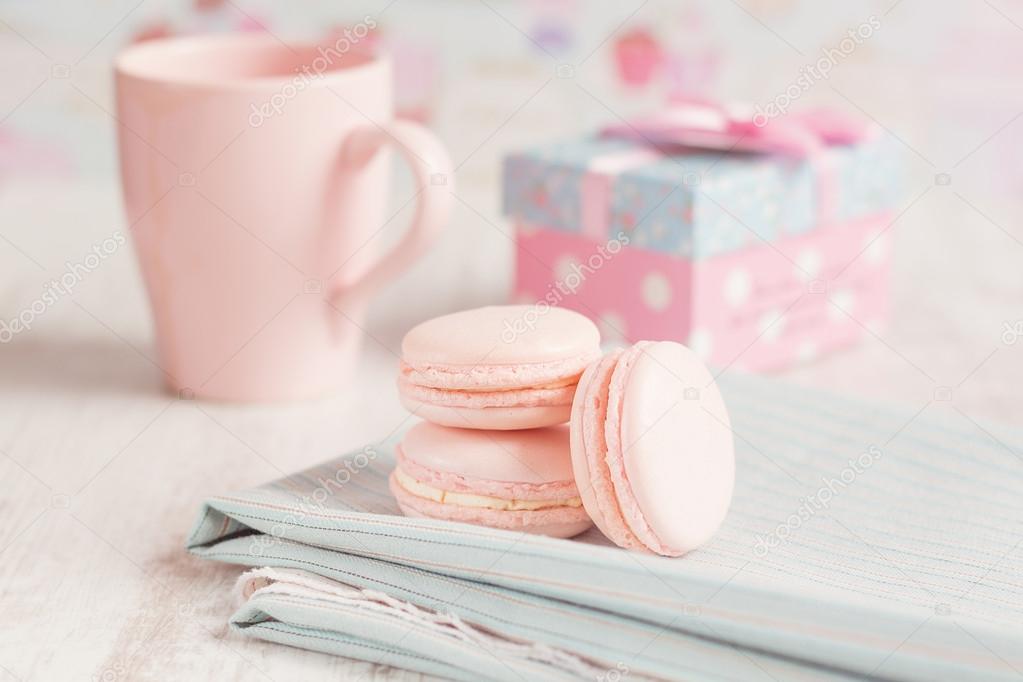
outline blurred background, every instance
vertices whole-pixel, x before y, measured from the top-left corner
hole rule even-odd
[[[0,311],[7,320],[40,296],[44,283],[124,225],[117,170],[111,60],[118,50],[131,43],[175,34],[264,30],[283,40],[334,40],[348,25],[373,20],[372,41],[396,60],[399,114],[421,120],[442,135],[455,161],[460,195],[450,229],[427,258],[388,289],[371,312],[369,353],[380,352],[389,364],[403,332],[412,324],[436,313],[508,299],[513,269],[511,227],[500,211],[501,156],[512,150],[572,137],[683,95],[765,105],[804,79],[793,107],[830,104],[874,120],[899,150],[903,176],[894,234],[893,318],[889,327],[851,350],[815,359],[785,372],[791,379],[916,404],[971,377],[957,394],[982,415],[1013,419],[1023,376],[1016,339],[1023,331],[1023,231],[1020,227],[1023,168],[1019,163],[1023,93],[1017,86],[1023,65],[1023,3],[1011,0],[976,3],[891,0],[858,3],[757,0],[722,2],[581,2],[574,0],[391,0],[343,3],[309,1],[295,6],[259,0],[143,0],[35,3],[6,0],[0,4]],[[119,250],[34,322],[32,331],[0,348],[1,382],[35,391],[71,384],[82,390],[157,385],[146,301],[130,248]],[[379,238],[384,243],[402,231],[411,211],[409,179],[400,173],[392,199],[394,218]],[[806,68],[831,54],[831,73],[807,78]],[[850,32],[869,25],[869,36],[848,49]]]
[[[618,2],[458,0],[337,3],[308,1],[298,7],[259,0],[172,2],[166,0],[33,3],[5,1],[0,6],[0,273],[0,310],[6,320],[39,296],[44,281],[124,225],[117,174],[111,59],[126,44],[168,35],[220,31],[267,31],[283,40],[330,40],[347,26],[370,19],[377,25],[372,40],[396,59],[399,114],[419,119],[440,133],[455,160],[461,197],[450,229],[428,258],[387,290],[371,315],[369,330],[383,345],[395,348],[402,332],[417,320],[448,310],[507,299],[512,271],[511,227],[500,213],[500,158],[510,150],[578,136],[619,117],[650,110],[676,94],[764,104],[773,100],[859,26],[872,25],[869,37],[841,55],[826,78],[814,78],[793,105],[832,104],[873,119],[897,142],[904,170],[902,203],[895,228],[894,318],[890,328],[861,347],[789,371],[795,378],[918,403],[930,383],[952,387],[997,348],[1005,352],[1023,314],[1020,145],[1023,92],[1017,87],[1023,64],[1023,2],[929,3],[918,0],[852,3],[763,0],[740,2]],[[130,249],[121,249],[36,321],[31,334],[2,350],[6,381],[32,381],[23,353],[50,353],[62,363],[74,363],[82,348],[113,358],[151,353],[147,306]],[[1020,397],[1019,381],[984,384],[984,377],[1011,373],[1023,379],[1019,354],[1004,352],[985,363],[969,386],[986,414],[1011,418],[1010,404]],[[408,179],[401,175],[392,199],[396,216],[380,239],[394,238],[410,216]],[[149,380],[122,368],[131,380]]]
[[[371,319],[370,332],[392,346],[411,323],[438,312],[507,298],[512,270],[510,227],[500,214],[500,159],[507,151],[573,136],[662,103],[674,93],[767,104],[863,23],[877,26],[823,78],[814,78],[795,106],[830,103],[875,120],[897,144],[905,172],[902,209],[895,231],[895,320],[886,334],[855,350],[818,360],[811,374],[797,367],[792,375],[868,393],[918,400],[928,375],[939,385],[953,385],[996,348],[1007,350],[1000,339],[1022,317],[1020,201],[1023,92],[1017,87],[1023,64],[1023,4],[1017,1],[928,3],[916,0],[851,3],[750,0],[742,2],[580,2],[573,0],[457,0],[287,4],[253,0],[34,2],[0,2],[0,269],[0,305],[7,319],[38,295],[46,274],[123,226],[117,177],[111,58],[125,44],[167,35],[217,31],[268,31],[284,40],[325,39],[368,17],[378,24],[372,39],[396,59],[400,114],[419,118],[440,133],[453,154],[462,198],[450,229],[432,255],[386,292]],[[41,315],[32,336],[39,339],[119,335],[145,351],[150,340],[146,304],[129,249],[122,249],[77,287],[73,297]],[[978,399],[988,414],[1005,416],[1013,395],[1000,384]],[[394,192],[395,217],[381,239],[398,234],[409,217],[407,184]],[[995,356],[984,373],[1021,369]],[[415,308],[396,304],[418,295]]]

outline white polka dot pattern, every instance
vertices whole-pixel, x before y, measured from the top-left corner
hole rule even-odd
[[[786,319],[781,311],[776,309],[772,309],[763,313],[759,319],[758,324],[757,331],[763,341],[770,342],[777,340],[784,331],[786,324]]]
[[[735,268],[729,274],[726,280],[724,292],[724,297],[727,303],[733,308],[742,306],[748,301],[752,287],[751,279],[748,271],[742,268]]]
[[[647,274],[642,281],[642,288],[641,293],[644,304],[653,311],[658,312],[665,310],[670,305],[673,294],[669,280],[664,275],[656,271]]]
[[[713,350],[713,339],[712,335],[708,330],[700,328],[693,331],[690,335],[687,344],[691,350],[697,354],[700,358],[705,360],[711,357]]]

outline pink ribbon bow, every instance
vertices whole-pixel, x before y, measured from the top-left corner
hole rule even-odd
[[[829,108],[807,109],[771,119],[761,114],[744,116],[717,103],[698,100],[681,100],[654,114],[602,129],[601,136],[633,140],[642,145],[657,148],[672,147],[775,154],[806,159],[815,170],[817,183],[818,220],[824,224],[834,218],[837,201],[837,183],[831,157],[825,152],[831,145],[845,145],[863,141],[873,134],[874,128],[860,119]]]

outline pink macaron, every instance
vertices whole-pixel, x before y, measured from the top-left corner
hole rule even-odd
[[[391,491],[406,516],[448,520],[559,537],[572,537],[592,526],[573,478],[568,427],[560,426],[520,431],[485,431],[444,427],[427,422],[421,422],[409,430],[397,449],[397,463],[389,481]]]
[[[581,314],[558,307],[520,305],[486,307],[458,312],[426,321],[411,329],[403,339],[401,371],[398,384],[402,403],[420,417],[441,425],[480,429],[528,429],[564,423],[568,420],[577,382],[584,369],[600,356],[599,333],[595,325]]]
[[[735,466],[732,431],[724,401],[709,371],[692,351],[675,342],[645,342],[611,353],[589,366],[579,382],[571,416],[571,454],[576,482],[585,508],[601,532],[620,546],[670,556],[679,556],[705,543],[720,526],[728,510],[734,486]]]

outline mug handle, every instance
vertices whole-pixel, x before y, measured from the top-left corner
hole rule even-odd
[[[367,162],[385,145],[393,144],[409,166],[419,188],[416,198],[417,204],[411,224],[401,239],[376,261],[358,280],[340,287],[329,295],[330,303],[339,309],[347,300],[366,298],[416,261],[437,238],[448,219],[452,203],[453,170],[450,158],[440,140],[423,126],[409,121],[396,120],[385,124],[368,124],[355,128],[343,143],[341,152],[343,160],[357,168]]]

